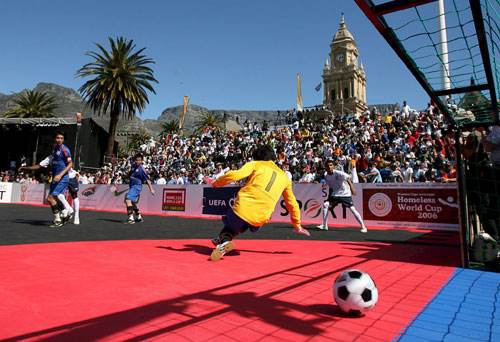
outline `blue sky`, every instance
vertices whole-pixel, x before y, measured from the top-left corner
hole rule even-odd
[[[266,110],[291,108],[295,106],[296,88],[295,74],[301,72],[303,101],[305,106],[322,103],[322,91],[317,92],[313,89],[321,80],[322,67],[329,52],[329,45],[337,29],[341,12],[345,13],[347,25],[355,37],[367,75],[367,97],[370,104],[408,101],[412,107],[425,108],[427,96],[392,50],[351,0],[255,0],[251,1],[231,0],[136,1],[128,0],[45,1],[41,0],[2,1],[0,71],[0,92],[6,94],[33,87],[39,82],[50,82],[77,89],[84,81],[75,77],[76,70],[90,60],[83,53],[94,48],[94,43],[107,43],[107,36],[122,36],[134,40],[138,47],[146,47],[146,54],[157,61],[153,68],[159,82],[141,118],[156,118],[165,108],[182,104],[182,96],[189,95],[192,103],[215,109],[231,109]]]

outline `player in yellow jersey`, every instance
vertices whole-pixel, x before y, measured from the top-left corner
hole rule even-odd
[[[223,218],[224,226],[217,239],[211,240],[216,246],[211,255],[211,260],[217,261],[225,254],[234,249],[233,238],[249,229],[254,232],[269,221],[279,199],[283,196],[286,206],[290,213],[291,219],[295,232],[308,236],[311,234],[301,226],[300,209],[292,190],[292,183],[285,173],[274,162],[276,156],[272,147],[268,145],[259,145],[253,153],[254,161],[248,162],[238,170],[228,172],[216,180],[211,186],[220,187],[242,179],[247,178],[246,184],[239,191],[233,206]]]

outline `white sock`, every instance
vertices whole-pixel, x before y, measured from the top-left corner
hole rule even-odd
[[[74,211],[74,216],[77,220],[79,217],[79,210],[80,208],[79,199],[78,197],[73,199]]]
[[[328,227],[328,223],[329,207],[329,202],[327,201],[325,201],[323,205],[323,227]]]
[[[55,213],[54,216],[54,221],[61,221],[60,213],[58,212],[59,213]]]
[[[134,220],[134,215],[133,214],[128,216],[130,217],[127,219],[131,220]]]
[[[353,205],[348,209],[350,209],[355,218],[361,226],[362,228],[366,228],[364,223],[360,214]]]
[[[56,196],[59,200],[64,206],[67,211],[70,212],[73,210],[67,201],[64,195],[65,194],[60,194]]]

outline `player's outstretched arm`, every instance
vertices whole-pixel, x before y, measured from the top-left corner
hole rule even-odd
[[[285,189],[283,193],[283,197],[285,201],[285,204],[290,214],[291,221],[293,225],[295,232],[303,235],[310,236],[309,232],[301,226],[300,208],[299,207],[296,199],[292,189],[291,181]]]
[[[37,165],[29,166],[23,166],[18,169],[18,172],[28,171],[32,171],[40,169],[41,167],[38,163]]]
[[[353,183],[350,179],[347,179],[347,182],[350,188],[352,195],[354,196],[356,195],[356,191]]]
[[[234,171],[230,171],[225,174],[217,179],[212,185],[214,187],[221,187],[231,183],[245,178],[251,175],[255,168],[255,162],[249,162],[239,169]]]
[[[150,192],[151,192],[152,195],[156,195],[155,194],[154,188],[153,188],[150,180],[148,179],[146,182]]]

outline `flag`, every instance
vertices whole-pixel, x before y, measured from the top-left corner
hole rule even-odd
[[[322,83],[320,82],[315,88],[315,89],[317,92],[320,91],[321,87],[322,87]]]
[[[297,74],[297,109],[298,111],[302,111],[303,109],[302,99],[301,92],[301,87],[300,74]]]
[[[185,117],[187,112],[189,100],[189,96],[184,96],[183,100],[184,104],[183,111],[179,119],[179,129],[182,129],[184,124]]]

